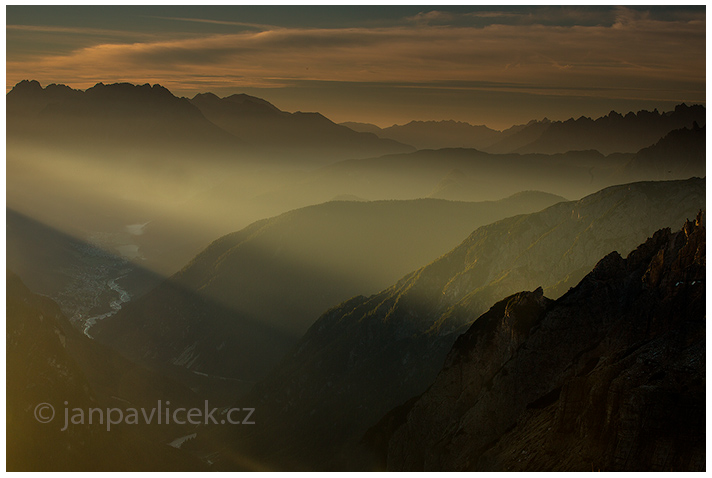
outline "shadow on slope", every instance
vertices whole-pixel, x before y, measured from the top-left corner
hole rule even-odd
[[[578,282],[599,258],[614,250],[626,253],[656,230],[695,215],[705,204],[705,181],[696,179],[684,181],[637,183],[611,187],[576,202],[561,203],[537,213],[509,218],[477,229],[457,248],[425,267],[407,275],[390,288],[370,297],[358,296],[324,313],[271,375],[249,395],[261,412],[261,427],[238,439],[237,445],[285,469],[358,469],[362,466],[356,445],[369,424],[373,424],[390,409],[425,390],[435,377],[456,337],[496,301],[521,289],[532,289],[542,285],[552,294],[559,295]]]
[[[578,285],[555,302],[543,297],[542,289],[516,294],[494,305],[456,340],[432,386],[368,432],[366,440],[376,446],[389,470],[486,471],[698,471],[705,468],[705,331],[705,231],[701,215],[673,234],[668,228],[657,232],[624,259],[616,252],[606,255]]]
[[[97,338],[113,345],[135,360],[148,361],[156,366],[173,364],[192,372],[248,381],[260,380],[294,344],[322,311],[360,292],[375,292],[408,271],[450,249],[475,227],[509,215],[539,209],[563,199],[546,193],[527,192],[501,201],[477,203],[460,203],[429,199],[406,201],[353,202],[336,201],[289,212],[274,218],[259,221],[238,232],[222,237],[210,245],[183,269],[157,288],[92,329]]]

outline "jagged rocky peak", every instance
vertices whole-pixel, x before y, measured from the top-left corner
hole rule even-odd
[[[66,85],[62,84],[59,84],[53,83],[48,85],[45,89],[45,90],[53,92],[68,93],[72,92],[72,93],[77,91]]]
[[[705,231],[702,211],[695,220],[685,222],[681,230],[661,229],[623,259],[616,251],[604,257],[578,285],[556,301],[545,300],[540,290],[516,294],[499,302],[479,318],[455,343],[434,383],[425,393],[384,417],[365,437],[383,458],[382,466],[395,470],[510,471],[636,471],[705,470]]]
[[[11,93],[34,93],[41,92],[43,89],[40,83],[36,80],[23,80],[18,83],[12,88]]]
[[[533,291],[517,293],[499,302],[474,322],[468,332],[458,337],[444,365],[446,369],[464,361],[472,350],[479,350],[485,347],[504,345],[505,349],[513,350],[528,336],[532,327],[538,323],[547,307],[552,301],[544,296],[542,286]],[[487,362],[481,361],[484,368],[493,367],[498,370],[501,366],[501,361],[489,360]],[[506,339],[507,344],[495,344],[496,340]]]
[[[121,83],[105,84],[101,82],[85,91],[86,95],[97,96],[104,98],[110,97],[115,98],[144,98],[149,97],[176,98],[168,89],[158,84],[152,85],[147,83],[142,85],[136,85],[125,82]]]

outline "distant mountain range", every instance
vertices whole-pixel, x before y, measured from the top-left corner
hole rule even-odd
[[[605,116],[595,119],[584,117],[564,121],[534,120],[525,125],[517,125],[503,131],[496,131],[482,125],[474,126],[464,122],[446,121],[415,121],[402,125],[396,125],[382,129],[373,124],[348,122],[342,124],[358,131],[366,132],[412,145],[419,149],[472,148],[492,153],[534,153],[553,154],[571,151],[594,150],[606,155],[613,153],[633,153],[656,142],[672,130],[692,127],[695,122],[701,126],[705,126],[705,106],[680,104],[672,111],[661,113],[656,110],[651,112],[643,110],[636,113],[630,112],[624,115],[614,111]]]
[[[116,315],[100,322],[90,331],[97,339],[113,346],[132,359],[163,368],[177,366],[197,373],[221,376],[252,382],[261,379],[294,344],[324,310],[359,293],[373,293],[385,287],[409,271],[436,258],[453,247],[474,228],[508,216],[540,210],[565,199],[545,193],[525,192],[498,202],[467,203],[430,199],[406,201],[354,202],[335,201],[289,212],[277,217],[260,221],[240,231],[218,239],[179,272],[154,290],[127,305]]]
[[[370,157],[390,153],[409,151],[414,148],[390,139],[380,139],[371,133],[356,133],[352,130],[334,123],[319,113],[288,113],[280,110],[265,100],[243,94],[237,94],[222,98],[210,93],[196,95],[190,102],[198,108],[208,120],[243,141],[254,154],[260,154],[275,158],[288,157],[303,162],[315,164],[326,161],[332,162],[345,159]]]
[[[475,230],[460,246],[430,264],[405,276],[392,286],[375,295],[356,297],[324,313],[265,382],[258,384],[251,396],[264,411],[265,422],[245,443],[254,443],[254,453],[287,469],[363,467],[367,458],[360,457],[357,442],[369,426],[376,423],[388,410],[423,392],[434,380],[455,339],[496,302],[516,292],[543,286],[546,295],[555,299],[577,284],[599,259],[615,250],[625,255],[658,229],[680,223],[681,218],[694,217],[705,205],[705,185],[701,178],[684,181],[639,183],[610,187],[579,201],[560,203],[537,213],[509,218]]]
[[[126,83],[107,85],[100,83],[84,91],[72,89],[63,85],[50,85],[43,89],[37,81],[21,81],[7,95],[7,133],[9,150],[27,143],[35,147],[54,148],[56,152],[67,151],[123,157],[134,155],[140,158],[153,157],[154,161],[181,151],[192,154],[207,153],[223,159],[231,152],[239,151],[242,141],[221,129],[206,119],[199,109],[186,100],[173,96],[167,89],[157,85],[136,86]]]
[[[502,139],[503,133],[481,125],[472,125],[467,122],[451,121],[415,121],[402,125],[395,125],[382,129],[375,125],[367,123],[346,122],[341,124],[356,131],[373,133],[383,138],[391,139],[414,146],[418,149],[469,148],[482,149],[484,145],[488,145]]]
[[[286,112],[262,99],[240,93],[221,98],[209,92],[181,99],[160,85],[98,84],[84,91],[25,80],[7,93],[7,448],[9,470],[371,470],[704,470],[704,317],[706,170],[705,107],[680,105],[670,112],[611,113],[598,119],[536,120],[501,131],[454,121],[416,121],[383,129],[366,123],[336,124],[318,113]],[[158,399],[189,408],[206,400],[255,407],[258,427],[131,427],[109,431],[85,426],[63,432],[34,420],[33,407],[42,402],[88,407],[153,406]],[[177,450],[169,442],[194,435],[185,449]]]
[[[675,177],[696,176],[702,177],[706,175],[706,127],[699,127],[695,122],[692,128],[685,128],[671,131],[665,136],[652,146],[640,150],[630,162],[624,167],[624,176],[628,178],[653,179],[659,179]]]
[[[616,153],[605,156],[596,151],[572,151],[561,154],[492,154],[473,149],[456,149],[422,150],[417,152],[342,162],[317,169],[284,187],[257,197],[253,202],[264,207],[274,207],[284,201],[300,206],[326,201],[339,194],[349,194],[364,198],[379,198],[388,197],[399,199],[426,197],[471,201],[505,196],[524,190],[542,190],[570,198],[579,198],[611,185],[644,180],[667,180],[706,176],[705,147],[705,128],[693,127],[676,130],[654,144],[636,153]]]
[[[518,293],[495,304],[456,340],[441,371],[427,391],[390,413],[365,437],[382,455],[381,465],[395,471],[638,471],[701,471],[705,469],[705,284],[706,240],[701,215],[675,232],[663,228],[623,259],[616,251],[604,257],[577,286],[555,302],[544,297],[541,289]]]
[[[368,157],[391,153],[413,151],[413,147],[369,134],[358,133],[332,122],[318,113],[285,113],[263,100],[245,95],[235,95],[221,99],[211,94],[196,95],[192,100],[176,97],[161,85],[99,84],[84,91],[72,89],[63,85],[50,85],[43,89],[37,81],[23,80],[7,94],[7,117],[9,145],[14,146],[25,142],[50,148],[61,148],[95,154],[134,155],[144,158],[194,155],[194,159],[225,160],[248,162],[281,159],[295,166],[311,165],[351,158]]]
[[[415,121],[382,129],[374,125],[361,123],[336,124],[318,113],[284,112],[262,99],[240,93],[222,98],[210,93],[198,94],[193,99],[178,98],[161,85],[98,84],[84,91],[54,84],[43,87],[36,81],[22,80],[7,95],[7,127],[9,148],[24,142],[48,148],[67,148],[89,154],[109,153],[123,157],[161,157],[174,155],[248,162],[255,161],[278,161],[301,167],[332,163],[340,160],[372,157],[421,149],[472,148],[494,153],[565,153],[569,151],[596,150],[603,154],[618,153],[633,153],[656,142],[672,130],[705,125],[705,107],[680,104],[671,112],[645,111],[623,115],[614,111],[596,120],[584,117],[553,122],[546,119],[497,131],[484,126],[452,121]]]
[[[671,131],[683,128],[692,128],[695,122],[701,126],[705,126],[706,116],[705,106],[680,104],[672,111],[661,113],[656,110],[651,112],[643,110],[636,113],[630,112],[625,115],[612,111],[609,115],[594,119],[583,117],[561,121],[552,122],[535,141],[512,152],[521,153],[538,153],[551,154],[574,150],[595,149],[604,154],[635,152],[656,142]]]

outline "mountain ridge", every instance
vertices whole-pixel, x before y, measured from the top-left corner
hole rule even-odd
[[[674,129],[692,127],[692,123],[705,124],[704,106],[679,104],[672,111],[664,112],[642,110],[623,114],[614,111],[595,119],[583,116],[562,121],[536,120],[499,131],[486,126],[451,120],[433,121],[413,120],[405,124],[382,128],[366,123],[344,123],[337,125],[318,113],[285,112],[263,99],[244,94],[235,94],[222,98],[210,93],[198,93],[191,99],[179,99],[197,106],[208,120],[233,137],[259,146],[257,150],[248,147],[247,153],[260,152],[268,157],[283,154],[295,148],[303,148],[301,159],[306,161],[311,155],[316,163],[356,157],[363,158],[374,155],[408,151],[412,144],[418,149],[439,149],[445,147],[468,147],[495,153],[563,153],[573,150],[595,149],[605,154],[635,152],[655,142]],[[130,87],[142,92],[149,91],[153,94],[142,98],[156,99],[160,96],[173,96],[168,89],[159,85],[122,83],[107,85],[101,83],[82,91],[54,83],[43,89],[36,80],[22,80],[7,93],[10,130],[22,131],[13,119],[39,113],[49,102],[66,102],[75,100],[85,93],[96,97],[98,92]],[[271,134],[265,131],[265,125],[252,124],[258,118],[278,122]]]
[[[567,471],[695,470],[704,468],[704,426],[698,415],[704,408],[704,305],[705,233],[700,214],[674,233],[668,228],[659,231],[624,258],[615,252],[603,257],[578,285],[555,302],[545,298],[541,288],[531,292],[522,292],[498,302],[456,340],[433,386],[391,416],[369,431],[367,441],[377,441],[388,470]]]
[[[423,121],[415,120],[405,124],[382,128],[369,123],[347,122],[343,124],[357,131],[367,131],[383,137],[399,140],[415,146],[419,149],[435,149],[460,147],[477,149],[491,153],[503,154],[512,153],[539,153],[548,154],[565,153],[569,151],[595,149],[606,155],[613,153],[633,153],[654,143],[672,130],[692,127],[694,122],[704,126],[705,122],[704,106],[680,103],[673,110],[665,112],[642,110],[622,114],[614,110],[607,114],[594,119],[586,116],[564,120],[552,121],[547,118],[534,120],[499,131],[491,129],[484,125],[476,125],[452,120],[434,121]]]
[[[455,245],[476,226],[514,214],[534,211],[558,202],[564,198],[537,192],[528,192],[500,201],[469,203],[429,199],[405,201],[334,201],[288,212],[274,218],[258,221],[241,230],[217,239],[171,278],[115,315],[92,327],[92,334],[136,359],[154,355],[160,364],[178,362],[200,372],[254,381],[267,372],[324,310],[358,293],[372,293],[386,286],[408,271],[439,256]],[[251,366],[257,371],[249,376],[235,376]],[[192,358],[186,362],[177,358],[184,352]],[[274,346],[268,343],[271,334],[276,338]],[[252,328],[256,335],[245,343]],[[204,340],[189,340],[191,334]],[[226,337],[232,337],[234,343],[226,343]]]
[[[255,387],[249,397],[267,412],[262,428],[240,446],[256,443],[254,452],[281,463],[287,469],[298,467],[360,467],[355,445],[370,423],[374,423],[390,409],[427,389],[455,339],[465,327],[497,301],[519,290],[530,290],[541,285],[555,296],[563,294],[586,274],[601,257],[614,250],[626,253],[659,228],[679,221],[681,216],[693,217],[704,204],[704,180],[696,179],[684,181],[637,183],[611,187],[578,201],[557,204],[537,213],[510,218],[479,228],[456,248],[432,263],[403,277],[389,288],[369,297],[356,297],[324,313],[307,332],[296,347],[266,379]],[[278,435],[288,442],[295,430],[313,430],[310,434],[288,444],[274,438]],[[381,408],[386,402],[393,405],[387,411]]]
[[[414,150],[410,146],[368,134],[357,133],[350,129],[336,124],[319,113],[284,112],[265,100],[243,94],[237,94],[222,98],[211,93],[197,94],[192,99],[175,97],[167,88],[160,85],[123,83],[105,84],[100,82],[84,90],[72,89],[64,85],[51,85],[43,89],[36,80],[22,80],[7,93],[8,131],[13,144],[20,139],[44,142],[65,148],[76,148],[78,144],[93,142],[94,148],[111,147],[123,149],[134,144],[177,153],[186,148],[193,154],[210,152],[213,156],[229,158],[258,156],[265,160],[279,160],[284,156],[293,156],[292,161],[310,165],[357,157],[362,157]]]

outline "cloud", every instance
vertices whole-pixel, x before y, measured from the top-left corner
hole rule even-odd
[[[647,7],[569,6],[547,6],[529,7],[525,6],[515,7],[509,6],[499,10],[494,8],[465,12],[435,10],[421,12],[416,15],[406,18],[406,22],[422,25],[439,25],[481,27],[496,25],[515,25],[522,26],[533,25],[556,26],[599,26],[610,27],[617,23],[630,21],[653,20],[663,22],[678,22],[705,21],[706,15],[704,9],[696,8],[661,7],[651,6]]]
[[[35,78],[44,83],[64,82],[83,89],[99,81],[157,82],[182,92],[196,87],[204,91],[212,86],[277,87],[301,81],[430,85],[435,88],[448,83],[487,84],[536,92],[545,89],[566,94],[571,91],[596,93],[602,91],[628,97],[632,95],[679,95],[679,88],[705,91],[705,16],[689,15],[684,20],[663,21],[650,14],[625,8],[591,12],[559,9],[561,19],[569,15],[587,16],[588,23],[608,15],[607,25],[542,25],[536,18],[546,16],[541,12],[478,12],[465,16],[448,12],[427,12],[415,17],[410,24],[390,27],[322,29],[310,28],[280,28],[261,25],[260,31],[245,31],[180,39],[146,40],[131,42],[100,43],[60,55],[50,55],[40,58],[14,59],[6,64],[9,86],[24,78]],[[476,17],[489,19],[486,26],[447,25]],[[503,18],[508,18],[511,24],[496,23]]]
[[[151,16],[150,18],[183,22],[188,22],[218,25],[236,26],[252,28],[262,30],[269,30],[279,28],[274,25],[241,22],[195,18],[177,17]]]

